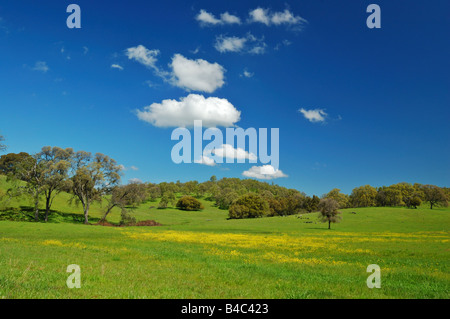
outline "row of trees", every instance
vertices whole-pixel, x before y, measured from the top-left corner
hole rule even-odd
[[[427,202],[431,209],[436,205],[447,206],[450,195],[450,189],[445,187],[443,188],[433,185],[425,185],[419,184],[400,183],[389,186],[384,186],[376,188],[369,185],[361,186],[353,189],[351,195],[342,194],[339,189],[333,189],[322,197],[335,199],[339,204],[340,208],[360,207],[385,206],[404,206],[412,208],[417,208],[423,202]]]

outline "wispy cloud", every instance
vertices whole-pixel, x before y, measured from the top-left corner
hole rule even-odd
[[[37,61],[32,69],[32,70],[37,71],[39,71],[45,73],[50,69],[45,61]]]
[[[118,70],[123,70],[124,69],[121,65],[117,64],[113,64],[112,63],[111,68],[120,69]]]
[[[246,36],[242,37],[230,36],[226,36],[220,35],[216,37],[216,41],[214,46],[216,50],[222,53],[229,52],[240,52],[254,54],[261,54],[265,53],[266,43],[264,42],[264,38],[257,38],[249,32]]]

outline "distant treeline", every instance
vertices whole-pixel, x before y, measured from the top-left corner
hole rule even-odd
[[[23,152],[17,154],[11,153],[0,156],[0,174],[7,175],[9,180],[26,182],[21,184],[16,182],[8,192],[10,197],[26,193],[34,199],[36,221],[39,214],[38,206],[42,197],[46,202],[46,221],[54,198],[61,191],[71,193],[74,200],[82,204],[86,223],[88,223],[89,208],[92,202],[101,199],[108,201],[103,218],[104,220],[114,207],[122,208],[122,220],[133,220],[126,212],[126,206],[136,206],[145,201],[159,201],[158,208],[163,209],[169,206],[195,210],[204,208],[190,197],[183,200],[178,199],[179,195],[192,196],[214,202],[219,209],[229,210],[229,218],[243,218],[267,216],[282,216],[306,212],[322,211],[321,200],[329,199],[336,203],[331,210],[336,211],[335,207],[343,208],[379,206],[403,206],[415,208],[426,202],[432,208],[437,205],[447,206],[450,195],[449,188],[432,185],[401,183],[376,188],[369,185],[354,188],[350,195],[341,193],[338,188],[320,196],[309,196],[297,190],[251,179],[223,178],[218,181],[215,175],[205,182],[191,181],[187,182],[135,183],[120,185],[121,166],[108,156],[98,153],[94,155],[88,152],[80,151],[76,152],[69,148],[65,149],[47,146],[42,148],[41,152],[32,155]],[[0,197],[8,196],[0,191]]]

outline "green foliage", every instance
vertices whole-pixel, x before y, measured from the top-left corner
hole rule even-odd
[[[119,224],[122,225],[131,225],[136,224],[136,218],[129,213],[124,207],[121,212],[121,219]]]
[[[183,196],[182,198],[177,201],[176,207],[182,210],[191,211],[196,211],[204,209],[204,206],[195,198],[191,196]]]
[[[313,195],[313,197],[306,197],[303,204],[303,208],[308,212],[314,212],[318,211],[318,207],[320,200],[316,195]]]
[[[263,217],[269,213],[269,206],[266,200],[257,194],[253,193],[249,193],[240,197],[230,206],[229,211],[229,218],[232,219],[252,218],[259,217]]]
[[[347,208],[351,206],[350,200],[348,195],[340,192],[340,189],[335,188],[328,193],[324,195],[324,198],[329,198],[333,199],[338,202],[339,206],[339,208]]]
[[[375,206],[376,204],[377,190],[373,187],[369,185],[364,185],[366,186],[361,186],[353,189],[352,194],[351,192],[350,198],[353,207],[368,207]]]

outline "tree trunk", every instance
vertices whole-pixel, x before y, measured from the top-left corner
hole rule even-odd
[[[328,229],[331,229],[331,226],[330,228],[331,224],[331,221],[329,221],[329,225]]]
[[[84,224],[86,224],[87,226],[88,222],[89,207],[89,203],[86,203],[84,214],[85,219]]]
[[[39,220],[39,194],[37,190],[35,192],[35,208],[34,206],[35,212],[35,222],[38,222]]]
[[[111,205],[113,206],[109,207],[101,219],[100,222],[102,222],[106,221],[106,218],[107,216],[116,205]]]
[[[430,209],[433,209],[433,202],[430,201]]]
[[[49,221],[48,220],[48,218],[50,207],[50,196],[46,198],[46,207],[45,218],[45,222]]]

